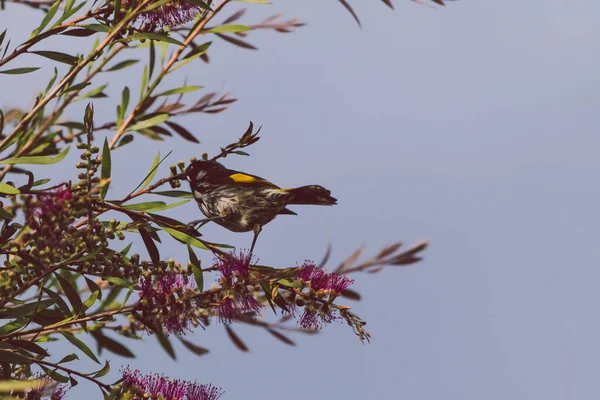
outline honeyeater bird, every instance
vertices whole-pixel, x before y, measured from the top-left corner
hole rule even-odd
[[[290,205],[300,204],[311,205],[335,205],[338,201],[330,195],[330,191],[321,186],[311,185],[294,188],[282,188],[260,177],[237,171],[228,169],[216,161],[193,161],[184,172],[189,182],[193,195],[206,219],[194,221],[190,223],[194,226],[212,221],[234,232],[242,232],[255,231],[250,251],[250,255],[263,226],[270,222],[279,214],[298,215],[286,207]]]

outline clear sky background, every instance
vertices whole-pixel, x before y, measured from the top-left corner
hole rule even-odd
[[[219,40],[214,41],[209,65],[198,62],[186,68],[188,83],[231,93],[241,100],[225,113],[181,120],[203,143],[195,146],[178,138],[162,143],[136,138],[139,152],[115,152],[112,166],[118,170],[111,191],[117,198],[144,177],[157,151],[173,150],[171,162],[210,152],[237,139],[251,120],[263,126],[261,141],[250,149],[251,157],[226,158],[227,167],[246,170],[286,187],[314,183],[330,188],[340,204],[332,208],[296,207],[299,217],[281,216],[264,229],[256,249],[262,263],[285,267],[307,259],[320,260],[330,240],[334,249],[329,268],[364,243],[369,255],[393,241],[431,240],[424,262],[409,267],[353,276],[364,301],[349,304],[367,321],[374,340],[363,346],[345,324],[334,324],[315,336],[294,335],[297,347],[286,346],[259,329],[243,327],[236,329],[252,351],[245,355],[232,346],[218,323],[187,337],[212,351],[201,359],[176,344],[177,362],[171,360],[150,337],[148,343],[126,342],[139,357],[131,361],[113,357],[113,378],[122,364],[225,387],[225,399],[412,399],[560,400],[598,398],[600,277],[598,237],[600,220],[598,178],[600,139],[597,131],[600,102],[599,2],[590,0],[458,1],[438,10],[399,0],[393,12],[377,1],[353,1],[363,23],[362,31],[336,1],[276,1],[274,6],[250,6],[251,12],[240,23],[252,23],[277,12],[300,17],[310,25],[288,35],[265,32],[251,33],[250,39],[261,51],[244,51]],[[42,90],[52,69],[21,77],[0,76],[0,105],[30,106],[35,92]],[[0,14],[0,27],[8,27],[11,36],[24,40],[41,17],[25,8],[12,5]],[[205,235],[212,240],[248,248],[252,234],[235,234],[217,226],[206,226]],[[140,71],[132,68],[118,79],[103,75],[96,83],[110,80],[113,94],[139,80]],[[97,117],[102,121],[113,117],[115,102],[104,100],[95,103]],[[199,215],[194,203],[165,214],[187,220]],[[182,248],[168,241],[161,254],[187,260]],[[51,347],[56,360],[73,349],[65,344]],[[69,398],[83,398],[85,391],[76,387]],[[30,57],[29,64],[45,65],[42,60]],[[158,174],[168,175],[167,165]],[[95,388],[87,398],[99,395]],[[212,257],[201,254],[206,264]]]

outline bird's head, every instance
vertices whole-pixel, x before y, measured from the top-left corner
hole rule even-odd
[[[192,183],[197,182],[201,182],[210,172],[215,170],[224,169],[225,167],[219,163],[215,161],[210,161],[198,160],[200,161],[195,161],[190,164],[185,171],[186,179]]]

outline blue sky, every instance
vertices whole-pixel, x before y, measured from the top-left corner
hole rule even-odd
[[[181,120],[203,143],[195,146],[176,138],[163,144],[139,139],[136,154],[118,153],[112,160],[119,174],[111,189],[115,195],[126,192],[145,175],[157,151],[173,150],[171,162],[210,152],[238,138],[250,121],[263,126],[261,141],[250,149],[250,158],[228,158],[225,165],[265,177],[285,187],[317,183],[329,188],[340,203],[333,208],[297,207],[298,217],[281,216],[264,229],[256,249],[262,263],[285,267],[307,259],[320,260],[330,240],[333,247],[330,268],[364,243],[369,255],[393,241],[431,240],[424,262],[405,268],[390,268],[377,275],[357,274],[355,287],[363,296],[363,301],[349,304],[367,323],[374,340],[363,346],[345,324],[333,324],[316,336],[292,336],[299,346],[289,348],[258,329],[240,327],[237,331],[251,349],[246,355],[232,347],[218,323],[187,337],[212,351],[201,359],[176,346],[178,360],[174,362],[149,338],[147,343],[128,343],[139,357],[129,363],[134,367],[223,386],[227,392],[223,399],[255,398],[296,400],[308,398],[383,399],[565,399],[598,397],[597,361],[600,356],[597,282],[600,191],[597,184],[600,139],[596,131],[600,93],[598,40],[600,3],[591,1],[461,1],[436,9],[398,0],[394,12],[376,2],[354,2],[364,26],[360,30],[336,1],[276,1],[273,6],[253,6],[241,23],[251,23],[278,12],[300,17],[310,25],[288,35],[255,31],[249,38],[261,51],[244,51],[215,39],[209,66],[198,62],[185,68],[188,83],[206,86],[208,90],[228,91],[241,100],[224,113]],[[28,106],[51,72],[49,67],[25,78],[0,76],[0,105]],[[24,39],[34,26],[30,11],[12,5],[0,14],[0,26],[8,26],[9,33]],[[206,238],[248,248],[252,234],[234,234],[216,226],[206,226]],[[118,79],[109,78],[113,93],[139,79],[139,70],[132,69]],[[98,118],[111,118],[115,103],[99,100],[95,105]],[[184,219],[199,212],[191,203],[166,215]],[[172,242],[161,250],[175,258],[187,258]],[[71,349],[59,345],[52,348],[57,358]],[[113,370],[130,361],[113,358]],[[71,399],[84,395],[81,389],[72,391]]]

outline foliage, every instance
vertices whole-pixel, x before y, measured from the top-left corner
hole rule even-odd
[[[102,349],[124,357],[135,357],[123,342],[139,338],[143,331],[157,336],[165,351],[174,358],[171,341],[175,338],[199,357],[209,351],[185,339],[186,332],[198,326],[208,327],[215,318],[222,322],[232,343],[244,352],[249,349],[231,326],[240,323],[259,327],[290,346],[295,344],[286,334],[293,332],[311,333],[335,319],[345,320],[362,342],[370,340],[364,321],[337,300],[341,297],[359,301],[361,295],[347,288],[354,282],[343,275],[361,271],[378,272],[386,266],[402,266],[417,262],[426,242],[419,243],[402,252],[401,243],[388,246],[366,261],[358,264],[362,249],[354,253],[330,274],[323,269],[329,253],[319,265],[309,262],[297,267],[278,268],[256,264],[250,254],[232,252],[230,246],[210,242],[189,224],[163,216],[160,212],[188,202],[192,195],[181,187],[186,164],[172,165],[170,176],[155,179],[158,167],[167,158],[158,156],[141,183],[122,199],[111,198],[112,160],[135,151],[134,139],[164,140],[175,134],[192,143],[199,143],[197,136],[177,121],[181,116],[200,113],[213,114],[225,111],[236,99],[227,94],[207,93],[189,101],[203,86],[163,87],[164,78],[190,62],[206,62],[215,37],[244,49],[257,49],[246,38],[257,29],[287,33],[304,25],[297,19],[283,20],[277,15],[256,24],[239,24],[245,13],[241,8],[216,25],[213,20],[231,5],[231,0],[103,0],[8,1],[7,8],[27,6],[42,11],[41,21],[26,42],[14,47],[6,31],[0,33],[0,74],[18,79],[39,69],[37,62],[29,67],[13,67],[14,61],[29,53],[67,66],[67,70],[55,68],[53,76],[30,110],[13,109],[0,110],[0,220],[0,253],[5,260],[0,268],[0,352],[1,393],[17,398],[35,399],[45,395],[63,399],[68,387],[83,381],[96,385],[106,398],[141,398],[148,394],[159,398],[216,399],[223,393],[218,388],[151,375],[143,376],[125,367],[118,382],[105,382],[101,379],[110,371],[111,362],[98,359]],[[122,88],[113,120],[97,124],[92,99],[107,97],[106,86],[97,83],[103,74],[117,74],[139,63],[144,63],[138,98],[127,85]],[[71,183],[71,168],[65,168],[59,184],[51,185],[43,166],[62,162],[69,151],[79,151],[77,182]],[[252,122],[237,142],[226,145],[212,160],[234,155],[249,155],[243,150],[260,140]],[[49,50],[52,38],[63,36],[94,45],[86,55]],[[177,240],[190,256],[187,265],[164,256],[160,238],[167,234]],[[56,340],[68,342],[76,349],[58,359],[51,358],[44,344]],[[66,118],[68,108],[83,100],[88,102],[82,121]],[[84,373],[72,365],[82,355],[98,363],[98,370]],[[130,254],[131,238],[140,236],[148,255]],[[210,274],[217,275],[217,286],[207,290],[204,283]],[[175,199],[168,202],[143,200],[150,194]],[[281,316],[272,323],[258,317],[271,312]],[[96,341],[95,351],[79,338],[84,335]],[[348,1],[337,0],[358,20]],[[246,3],[267,4],[261,0],[242,0]],[[103,141],[96,139],[105,132],[109,134]],[[147,59],[140,59],[140,52],[147,52]],[[381,0],[391,8],[390,0]]]

